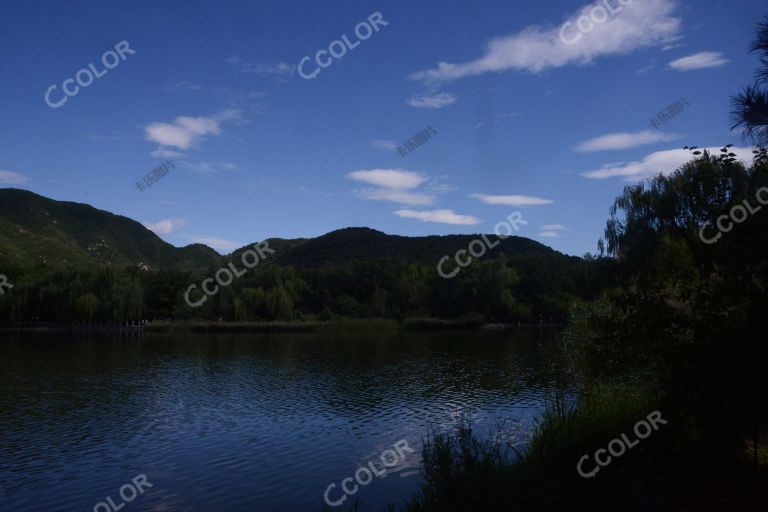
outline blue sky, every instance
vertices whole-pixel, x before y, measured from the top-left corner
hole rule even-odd
[[[748,157],[747,144],[730,129],[729,97],[750,81],[758,60],[747,52],[757,24],[768,11],[761,0],[601,0],[597,2],[508,0],[395,2],[357,1],[302,2],[294,1],[36,2],[3,0],[0,11],[0,186],[24,188],[55,199],[82,202],[141,221],[175,246],[201,241],[224,253],[268,237],[313,237],[346,226],[367,226],[387,233],[409,235],[493,232],[494,225],[518,210],[529,223],[518,232],[568,254],[594,252],[612,202],[624,186],[657,172],[670,172],[688,157],[683,144],[713,147],[733,142]],[[176,167],[142,192],[135,184],[167,159]],[[426,141],[402,157],[395,148],[429,127],[434,130]],[[686,101],[675,116],[656,128],[649,120],[683,97]],[[77,72],[93,63],[98,78]]]

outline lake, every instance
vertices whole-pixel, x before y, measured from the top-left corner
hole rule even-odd
[[[515,432],[529,427],[557,385],[557,366],[550,357],[554,331],[515,329],[505,331],[415,332],[381,335],[327,334],[182,335],[149,333],[144,336],[79,336],[0,332],[0,511],[105,511],[116,509],[126,512],[157,511],[321,511],[325,491],[334,503],[346,496],[341,483],[371,463],[380,476],[358,473],[365,486],[346,480],[346,489],[358,491],[346,500],[344,508],[359,498],[362,511],[382,510],[387,503],[401,503],[417,489],[421,479],[421,445],[428,428],[451,430],[459,417],[469,417],[477,430]],[[414,452],[392,449],[396,443],[405,441]]]

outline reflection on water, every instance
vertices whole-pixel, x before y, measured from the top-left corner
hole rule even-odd
[[[403,439],[418,451],[405,457],[382,478],[376,478],[357,493],[363,510],[381,510],[387,502],[401,503],[420,483],[420,449],[428,422],[452,429],[457,414],[469,413],[482,431],[509,419],[529,421],[542,407],[542,398],[556,386],[556,372],[547,355],[551,332],[506,332],[411,333],[381,336],[293,334],[265,335],[150,335],[143,338],[67,338],[57,335],[0,335],[0,511],[90,511],[108,496],[120,507],[119,488],[141,473],[154,485],[127,505],[121,512],[160,511],[320,511],[323,493],[330,483],[338,484]]]

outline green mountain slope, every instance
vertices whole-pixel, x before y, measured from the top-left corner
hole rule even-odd
[[[133,265],[157,269],[173,268],[184,269],[198,269],[221,265],[225,259],[237,260],[247,246],[237,250],[228,258],[223,258],[211,248],[197,243],[179,249],[165,242],[137,221],[78,203],[53,200],[24,190],[8,188],[0,190],[0,260],[18,265],[45,264],[60,266],[101,264],[118,266]],[[308,268],[322,268],[357,261],[390,259],[435,264],[445,255],[452,257],[459,249],[464,249],[480,235],[459,235],[412,237],[389,235],[372,229],[351,227],[334,231],[313,239],[268,239],[269,246],[276,251],[271,260],[281,265]],[[561,264],[574,259],[561,254],[542,244],[526,238],[510,236],[483,257],[491,259],[504,254],[510,257],[523,256],[558,260]]]
[[[254,321],[331,319],[338,316],[350,318],[477,318],[533,321],[564,318],[574,299],[594,297],[604,289],[604,282],[593,283],[593,264],[558,252],[533,240],[512,236],[500,241],[492,234],[487,240],[495,246],[463,268],[458,268],[454,257],[459,250],[479,249],[478,234],[416,237],[390,235],[368,228],[344,228],[312,239],[268,239],[272,251],[266,262],[244,272],[204,297],[201,284],[212,275],[225,280],[227,263],[244,270],[241,256],[253,243],[223,257],[210,248],[199,244],[176,249],[136,221],[82,204],[52,200],[26,191],[0,188],[0,270],[15,286],[0,298],[0,323],[115,321],[130,319],[216,319]],[[444,264],[438,273],[437,263],[448,257]],[[195,306],[188,302],[191,289]]]
[[[467,248],[470,242],[479,238],[480,234],[412,237],[389,235],[373,229],[362,227],[350,227],[330,232],[317,238],[292,240],[276,239],[268,239],[269,247],[276,251],[269,259],[281,265],[309,268],[321,268],[358,261],[394,259],[411,262],[417,262],[436,265],[441,258],[446,255],[452,260],[456,251]],[[579,260],[562,254],[538,242],[523,237],[509,236],[496,245],[497,237],[488,235],[493,248],[488,250],[482,258],[491,259],[504,255],[511,257],[519,256],[549,258],[554,258],[564,262]],[[246,246],[234,252],[231,256],[231,260],[238,261],[241,253],[251,246]],[[454,267],[456,263],[452,263],[446,267]]]
[[[166,268],[199,268],[217,264],[221,258],[215,251],[202,244],[195,244],[182,248],[177,248],[165,242],[152,232],[136,221],[94,208],[85,204],[53,200],[24,190],[0,188],[0,260],[18,265],[45,263],[56,266],[104,264],[117,266],[134,265],[157,269]]]

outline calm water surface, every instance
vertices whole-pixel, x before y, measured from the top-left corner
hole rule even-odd
[[[457,414],[469,414],[479,430],[494,429],[501,424],[530,423],[556,385],[556,369],[549,357],[552,332],[501,332],[408,333],[376,336],[300,334],[252,335],[148,335],[143,338],[0,334],[0,511],[91,511],[109,495],[120,508],[119,488],[141,473],[154,487],[121,508],[121,512],[162,511],[321,511],[326,487],[354,475],[357,467],[379,460],[380,454],[401,439],[417,450],[357,493],[363,511],[381,510],[387,503],[402,503],[421,483],[421,445],[428,423],[442,429],[454,429]],[[341,496],[338,486],[331,494],[333,500]]]

